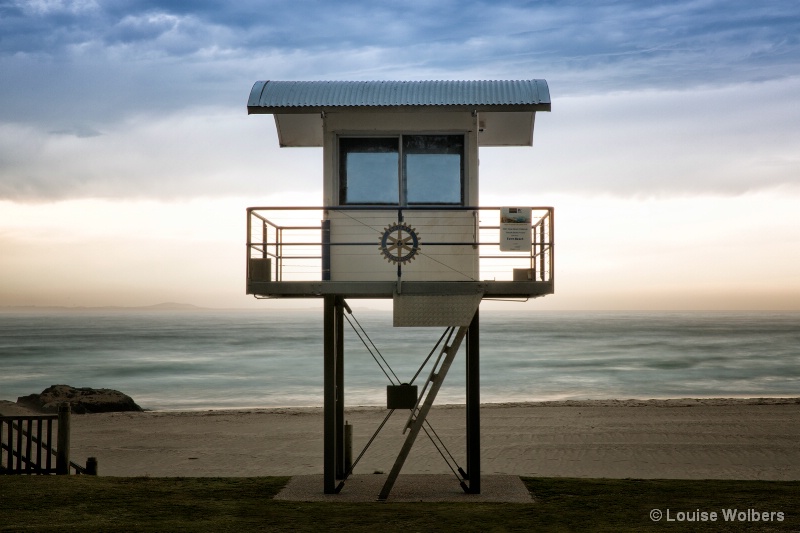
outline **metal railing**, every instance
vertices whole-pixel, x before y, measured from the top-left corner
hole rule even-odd
[[[479,278],[472,281],[511,281],[552,282],[554,269],[554,232],[552,207],[531,207],[531,248],[518,251],[501,251],[501,207],[364,207],[347,206],[334,208],[306,207],[252,207],[247,209],[247,279],[257,281],[319,281],[325,279],[323,272],[327,247],[345,246],[365,254],[377,253],[386,223],[416,216],[435,217],[445,214],[474,213],[474,220],[467,226],[462,219],[460,227],[450,228],[450,232],[435,239],[425,238],[423,254],[439,247],[454,247],[468,253],[477,253],[479,258]],[[324,222],[334,217],[353,218],[352,226],[369,226],[352,238],[337,242],[328,242],[324,236]],[[374,218],[383,222],[373,224],[365,223],[361,214],[369,212],[381,215]],[[442,226],[450,223],[443,217]],[[458,235],[455,240],[447,235]]]

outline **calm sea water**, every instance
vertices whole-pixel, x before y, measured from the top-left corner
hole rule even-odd
[[[200,409],[322,405],[322,317],[320,312],[228,311],[85,311],[0,312],[0,399],[12,400],[57,384],[122,390],[146,409]],[[577,313],[529,312],[523,314],[486,311],[481,313],[481,398],[483,402],[530,401],[572,399],[800,396],[800,313]],[[357,313],[357,317],[401,381],[409,381],[440,336],[442,329],[392,328],[390,312]],[[349,326],[346,330],[345,384],[347,405],[385,405],[385,386],[388,381]],[[464,397],[463,358],[458,357],[436,402],[462,402]],[[430,367],[426,367],[417,382],[421,385]]]

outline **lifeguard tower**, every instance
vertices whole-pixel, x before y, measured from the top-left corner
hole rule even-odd
[[[388,417],[396,409],[409,409],[405,442],[378,498],[386,500],[420,430],[425,431],[426,416],[463,341],[466,346],[466,469],[458,467],[464,491],[480,494],[479,305],[482,299],[525,299],[553,293],[553,208],[515,205],[513,195],[508,206],[482,207],[479,201],[479,146],[532,146],[535,112],[551,110],[550,95],[545,80],[513,81],[259,81],[254,84],[247,103],[248,114],[273,114],[281,147],[323,147],[323,207],[253,207],[247,209],[247,294],[268,298],[324,298],[324,493],[337,493],[352,470],[344,418],[344,358],[343,323],[350,310],[346,299],[393,299],[393,326],[445,327],[445,332],[428,357],[439,351],[421,393],[413,383],[391,383],[387,388]]]

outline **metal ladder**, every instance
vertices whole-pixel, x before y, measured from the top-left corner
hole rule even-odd
[[[386,500],[389,495],[419,433],[422,429],[429,411],[464,338],[469,330],[469,326],[460,326],[455,337],[450,345],[444,344],[437,360],[434,365],[425,386],[415,407],[412,411],[404,430],[410,430],[390,473],[378,497],[379,500]],[[422,396],[426,397],[421,407],[419,406]]]

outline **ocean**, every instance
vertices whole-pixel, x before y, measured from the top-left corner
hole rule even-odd
[[[36,393],[53,384],[116,389],[127,394],[146,410],[181,410],[316,406],[322,405],[322,315],[320,311],[193,311],[89,310],[0,310],[0,399],[15,401],[18,396]],[[737,397],[792,397],[800,395],[800,312],[526,312],[481,311],[481,402],[490,403],[560,400]],[[401,381],[410,381],[442,333],[443,328],[392,328],[390,312],[356,310],[355,316]],[[353,331],[345,323],[345,401],[348,406],[385,404],[387,379]],[[437,403],[464,402],[464,357],[459,354],[437,399]],[[430,362],[416,381],[422,387]]]

